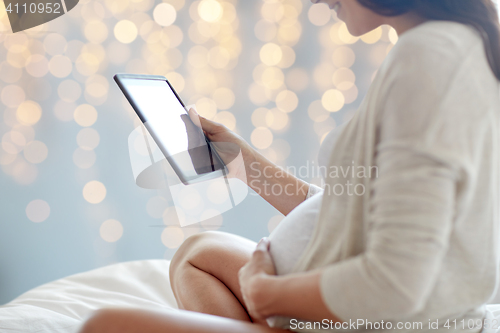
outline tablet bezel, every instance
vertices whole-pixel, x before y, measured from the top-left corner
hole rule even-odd
[[[164,146],[152,129],[149,128],[146,121],[139,108],[135,103],[133,99],[129,94],[122,80],[128,80],[132,79],[162,81],[166,82],[188,115],[185,105],[175,90],[166,77],[157,75],[131,74],[116,74],[113,78],[127,99],[145,127],[146,127],[151,136],[160,149],[162,153],[169,163],[183,184],[188,185],[204,181],[221,177],[226,177],[227,173],[227,167],[216,151],[208,137],[202,132],[208,145],[209,151],[215,159],[216,157],[223,167],[224,168],[193,178],[187,178],[182,170],[172,158],[171,159]]]

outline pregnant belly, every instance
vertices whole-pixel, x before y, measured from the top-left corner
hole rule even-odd
[[[312,235],[319,211],[323,194],[319,193],[304,201],[299,205],[286,216],[273,231],[269,236],[270,242],[270,252],[276,267],[277,275],[289,274],[297,261],[305,249]]]

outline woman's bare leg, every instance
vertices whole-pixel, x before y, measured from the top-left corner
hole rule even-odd
[[[255,248],[256,243],[245,238],[222,232],[206,232],[189,237],[180,247],[172,259],[170,267],[170,278],[172,289],[180,309],[193,311],[246,321],[251,321],[246,309],[241,295],[238,278],[238,272],[241,267],[248,262]]]
[[[141,310],[109,309],[97,311],[84,325],[79,333],[141,333],[145,332],[150,333],[236,333],[284,333],[289,332],[279,329],[275,329],[264,326],[226,318],[204,314],[181,310],[169,312],[149,312]]]

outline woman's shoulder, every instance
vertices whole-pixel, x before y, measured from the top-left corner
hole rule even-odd
[[[448,21],[427,21],[401,35],[397,43],[391,51],[387,59],[389,64],[397,62],[405,62],[405,67],[412,64],[423,66],[428,70],[434,68],[439,71],[450,69],[457,63],[461,63],[473,48],[482,45],[482,40],[478,32],[472,27],[461,23]]]

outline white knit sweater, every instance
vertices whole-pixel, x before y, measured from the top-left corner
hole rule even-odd
[[[480,332],[480,326],[470,331],[467,326],[484,317],[484,305],[494,293],[498,275],[499,259],[499,150],[500,102],[499,85],[488,64],[481,38],[472,28],[454,22],[430,21],[404,33],[380,69],[361,107],[340,134],[333,147],[329,168],[355,166],[355,172],[327,176],[319,218],[311,240],[292,271],[297,272],[322,269],[321,290],[324,301],[332,312],[344,321],[390,322],[393,329],[373,329],[374,332]],[[279,318],[275,326],[301,331],[325,332],[324,329],[301,329],[288,318]],[[422,326],[395,330],[399,322],[404,324],[421,322]],[[437,320],[439,329],[429,329],[429,323]],[[360,324],[359,331],[373,331]]]

